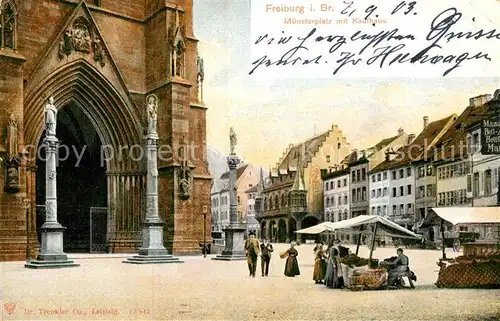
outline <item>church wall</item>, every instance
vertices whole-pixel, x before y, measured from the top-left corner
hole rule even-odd
[[[18,53],[27,59],[24,65],[24,77],[27,79],[32,73],[37,64],[50,42],[55,40],[55,38],[68,19],[74,9],[74,5],[63,4],[49,0],[25,0],[18,16],[17,34]]]
[[[170,73],[170,52],[167,48],[171,46],[167,40],[168,38],[166,25],[167,11],[162,11],[149,20],[146,24],[145,28],[147,48],[146,49],[146,63],[147,75],[145,80],[146,86],[148,92],[165,83],[169,77]]]
[[[22,142],[23,118],[22,110],[23,100],[23,77],[22,60],[12,57],[6,56],[9,54],[0,51],[0,124],[3,133],[5,133],[9,125],[9,121],[11,114],[18,123],[17,138],[19,143],[16,151],[15,146],[11,147],[6,143],[8,137],[4,134],[2,136],[0,147],[2,162],[0,168],[0,261],[9,260],[17,260],[24,259],[24,253],[26,241],[26,210],[23,202],[26,197],[26,182],[24,162],[18,168],[18,178],[21,189],[16,192],[10,192],[6,190],[6,181],[8,178],[6,165],[3,161],[7,160],[10,148],[14,154],[21,151]]]
[[[172,159],[172,152],[165,161],[160,159],[159,200],[160,216],[165,219],[165,244],[173,254],[200,253],[198,243],[203,240],[203,206],[207,206],[207,240],[210,241],[210,223],[211,219],[210,198],[211,179],[206,162],[206,107],[198,100],[197,85],[196,48],[197,42],[192,33],[192,0],[163,1],[149,0],[102,0],[100,8],[94,6],[90,0],[87,4],[91,14],[125,84],[126,89],[122,91],[119,79],[109,59],[103,67],[92,59],[92,55],[73,51],[68,57],[58,58],[59,35],[74,12],[79,1],[67,0],[24,0],[18,19],[17,50],[15,54],[26,58],[24,65],[22,59],[0,57],[0,124],[5,126],[11,113],[16,112],[19,118],[20,147],[23,139],[23,114],[35,115],[33,109],[27,110],[24,101],[25,96],[50,73],[76,59],[85,59],[111,83],[126,102],[128,93],[137,108],[137,113],[131,105],[131,121],[143,125],[146,117],[145,100],[146,94],[155,93],[158,97],[158,132],[160,136],[159,144],[166,146],[175,154],[182,141],[192,147],[190,198],[185,200],[179,198],[179,164]],[[140,174],[134,173],[113,173],[108,179],[108,188],[121,191],[112,195],[108,202],[110,209],[113,235],[109,245],[112,252],[129,252],[135,250],[139,243],[138,233],[141,202],[138,191],[129,191],[128,186],[134,186]],[[23,167],[21,173],[22,190],[16,194],[1,193],[0,198],[0,260],[24,259],[24,252],[26,244],[26,210],[22,201],[26,195],[25,191],[27,184],[31,199],[35,199],[36,182],[33,168],[27,182]],[[171,80],[171,54],[172,44],[170,38],[175,22],[175,4],[185,12],[179,12],[180,21],[185,25],[184,41],[186,46],[184,61],[184,77]],[[43,55],[55,43],[54,47],[34,78],[30,79]],[[5,175],[0,175],[0,191],[4,185]],[[31,108],[37,108],[35,104],[30,104]]]
[[[29,77],[47,48],[53,41],[57,41],[56,37],[64,26],[76,7],[76,4],[63,3],[46,0],[26,0],[18,17],[18,52],[27,59],[24,68],[24,78]],[[98,11],[92,10],[91,12],[120,71],[129,90],[139,92],[145,92],[145,46],[144,25],[139,22],[117,17]],[[119,8],[131,8],[124,10],[129,13],[138,11],[137,18],[142,18],[144,14],[142,1],[126,0],[131,3],[124,6],[121,1],[108,0],[103,2],[103,8],[115,11]],[[125,12],[116,11],[123,14],[128,14]]]
[[[100,7],[104,9],[108,10],[137,19],[142,20],[144,19],[145,9],[145,0],[101,0]],[[92,5],[92,1],[87,1],[90,7]],[[130,38],[126,37],[129,39],[133,39],[135,38]]]
[[[145,92],[146,63],[144,25],[114,17],[97,12],[92,12],[94,18],[115,62],[119,69],[129,90],[135,92]]]
[[[190,122],[193,129],[192,131],[193,133],[191,139],[193,151],[193,159],[192,161],[195,167],[196,165],[195,173],[198,175],[205,176],[210,175],[208,168],[208,163],[206,152],[206,110],[198,108],[191,108],[191,118]]]

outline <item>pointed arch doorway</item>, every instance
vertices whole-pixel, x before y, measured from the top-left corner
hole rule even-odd
[[[58,110],[57,138],[61,141],[61,146],[69,147],[70,156],[65,158],[65,152],[60,148],[58,172],[58,221],[67,228],[64,245],[67,251],[89,252],[90,248],[90,234],[98,235],[106,224],[106,239],[108,252],[119,253],[134,253],[141,244],[141,224],[144,204],[145,174],[143,170],[144,154],[141,137],[142,123],[139,111],[129,96],[118,89],[93,66],[83,59],[79,59],[60,67],[47,75],[33,87],[29,87],[25,95],[24,136],[29,159],[27,179],[28,193],[32,203],[40,206],[33,207],[31,216],[37,219],[32,228],[34,234],[43,223],[43,207],[45,200],[45,163],[40,163],[36,154],[44,136],[44,108],[49,96],[53,96]],[[89,209],[95,209],[103,215],[96,226],[90,227]],[[79,166],[74,167],[79,158]]]
[[[57,174],[58,220],[66,229],[64,236],[64,251],[69,253],[74,252],[107,252],[107,191],[106,168],[104,159],[101,155],[101,141],[96,130],[90,121],[73,101],[58,111],[56,135],[60,142],[58,153]],[[45,157],[43,147],[43,134],[38,145],[41,154],[36,161],[36,192],[37,208],[43,209],[37,212],[37,230],[39,231],[44,222],[45,186]],[[95,211],[96,208],[104,209],[104,211]],[[37,236],[40,238],[40,231]]]

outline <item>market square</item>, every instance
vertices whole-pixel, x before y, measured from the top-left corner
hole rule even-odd
[[[410,266],[417,276],[416,288],[412,289],[353,292],[347,289],[328,289],[323,285],[316,285],[312,279],[314,260],[312,243],[297,246],[300,275],[290,279],[283,275],[285,261],[275,254],[271,258],[270,273],[268,277],[260,277],[260,259],[256,278],[249,277],[245,261],[222,262],[199,256],[183,257],[184,264],[134,265],[121,263],[124,257],[103,257],[81,254],[70,255],[80,267],[55,270],[35,270],[25,269],[20,262],[1,262],[2,305],[12,302],[17,306],[10,316],[3,307],[2,320],[115,320],[322,320],[494,320],[500,316],[500,291],[475,289],[438,289],[435,285],[439,268],[436,264],[441,251],[409,249],[405,251],[410,260]],[[380,259],[394,255],[397,248],[387,247],[374,250],[374,257]],[[273,244],[276,252],[286,250],[288,244]],[[369,252],[368,247],[360,246],[360,256],[367,257]],[[448,249],[447,256],[454,257],[461,254]]]

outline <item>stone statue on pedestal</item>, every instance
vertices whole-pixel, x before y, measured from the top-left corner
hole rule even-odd
[[[197,70],[198,82],[201,83],[203,82],[204,78],[204,63],[203,58],[201,58],[198,54],[197,59]]]
[[[235,155],[235,148],[237,144],[237,137],[235,132],[232,126],[230,129],[230,135],[229,133],[230,141],[230,153],[231,155]]]
[[[192,178],[191,171],[186,163],[180,168],[180,172],[179,179],[180,177],[179,186],[179,195],[181,199],[187,199],[190,197],[191,179]]]
[[[157,132],[157,101],[155,96],[151,95],[147,97],[147,103],[148,123],[148,129],[147,133],[150,134],[156,134]]]
[[[51,95],[48,102],[45,107],[45,115],[46,131],[46,135],[49,136],[55,136],[56,134],[57,114],[57,110],[54,104],[54,99]]]

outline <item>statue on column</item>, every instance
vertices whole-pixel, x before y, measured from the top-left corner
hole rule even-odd
[[[15,192],[19,191],[20,187],[19,180],[19,166],[21,162],[19,155],[18,144],[18,123],[13,114],[12,114],[8,124],[7,131],[7,138],[8,158],[6,162],[7,173],[6,182],[7,190],[10,192]]]
[[[237,137],[235,132],[232,126],[230,129],[230,135],[229,133],[230,141],[230,149],[231,155],[235,155],[235,149],[237,142]]]
[[[183,165],[179,170],[180,174],[179,189],[179,195],[181,199],[187,199],[190,197],[190,193],[192,177],[191,171],[188,166],[186,161]]]
[[[55,136],[56,134],[56,128],[57,110],[54,104],[54,99],[51,95],[48,102],[45,107],[45,115],[46,131],[46,135],[49,136]]]
[[[157,132],[157,100],[156,96],[152,95],[149,95],[147,99],[147,104],[148,124],[148,129],[147,133],[150,134],[156,134]]]
[[[201,58],[198,54],[197,59],[197,70],[198,82],[201,83],[204,81],[204,63],[203,58]]]
[[[19,149],[18,146],[18,123],[13,114],[12,114],[9,120],[7,132],[8,156],[10,160],[14,157],[18,156]]]

